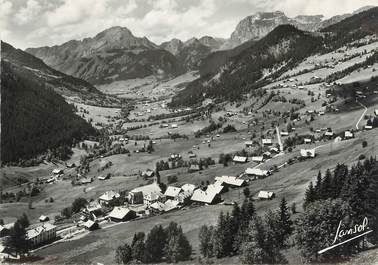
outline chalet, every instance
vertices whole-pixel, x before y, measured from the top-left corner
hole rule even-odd
[[[172,186],[168,186],[164,194],[166,197],[172,199],[176,199],[182,190],[183,189],[176,187]]]
[[[262,156],[255,156],[250,159],[254,162],[261,163],[264,161],[264,157]]]
[[[110,174],[106,174],[104,175],[98,176],[98,179],[102,181],[109,179],[110,179]]]
[[[64,170],[62,169],[55,169],[51,172],[55,175],[59,175],[64,173]]]
[[[181,155],[179,154],[174,153],[170,154],[170,159],[173,160],[177,160],[181,159]]]
[[[300,151],[301,157],[310,158],[314,158],[316,156],[315,149],[301,149]]]
[[[312,139],[308,138],[305,138],[304,141],[305,145],[306,144],[312,143]]]
[[[171,128],[173,129],[177,129],[178,127],[178,125],[176,124],[171,124]]]
[[[374,128],[370,125],[367,125],[363,128],[366,130],[371,130]]]
[[[155,174],[156,173],[152,170],[148,169],[147,170],[142,172],[142,177],[145,178],[150,178],[154,176]]]
[[[200,189],[196,189],[193,194],[191,198],[192,201],[195,202],[205,204],[213,204],[217,203],[221,201],[221,199],[220,195],[216,191],[211,189],[209,190],[204,191]]]
[[[334,135],[335,134],[331,131],[327,131],[323,134],[328,137],[333,137]]]
[[[270,152],[279,153],[279,149],[275,147],[273,147],[269,149]]]
[[[269,151],[267,151],[263,153],[263,155],[264,159],[271,158],[272,157],[272,153]]]
[[[177,200],[182,204],[183,204],[187,203],[190,198],[193,194],[195,189],[196,189],[196,186],[192,184],[185,184],[181,187],[181,191],[178,195]]]
[[[246,147],[252,147],[253,145],[253,141],[246,141],[245,144]]]
[[[136,213],[132,210],[129,209],[125,207],[114,207],[112,211],[110,212],[108,216],[112,221],[117,222],[122,222],[130,220],[136,218]]]
[[[143,203],[148,206],[153,203],[157,201],[163,201],[164,199],[164,194],[162,194],[162,190],[157,182],[154,182],[151,184],[139,187],[136,188],[129,192],[129,200],[132,204],[136,204],[140,203],[140,199],[137,199],[141,192],[143,196]]]
[[[49,221],[49,217],[45,216],[46,215],[42,215],[39,217],[39,221],[41,222],[45,222]]]
[[[88,220],[82,224],[84,228],[90,231],[91,231],[95,230],[99,228],[99,226],[97,222],[90,220]]]
[[[375,109],[374,112],[377,117],[378,115],[378,109]]]
[[[283,131],[281,131],[280,134],[282,136],[288,136],[289,134],[289,132]]]
[[[266,191],[260,191],[257,196],[258,199],[263,200],[269,200],[275,197],[275,196],[274,192]]]
[[[269,171],[265,170],[263,170],[256,168],[248,168],[245,170],[245,174],[251,177],[254,177],[255,179],[259,178],[263,178],[269,175],[270,174]]]
[[[197,164],[191,164],[189,167],[188,171],[192,173],[193,172],[200,171],[200,166]]]
[[[154,212],[157,213],[164,212],[168,212],[178,208],[179,202],[175,200],[171,200],[169,199],[164,203],[160,202],[156,202],[150,205],[150,209]]]
[[[66,166],[68,168],[72,168],[76,167],[75,163],[67,163]]]
[[[222,176],[220,177],[215,177],[216,182],[221,183],[222,186],[240,187],[243,187],[241,186],[245,185],[245,180],[236,178],[237,177],[231,176]]]
[[[92,202],[91,202],[87,205],[85,210],[90,214],[92,214],[96,216],[101,215],[102,213],[102,207],[100,203],[94,201]]]
[[[262,139],[262,144],[265,145],[272,145],[272,139]]]
[[[236,163],[246,163],[248,161],[248,157],[240,156],[235,155],[233,158],[233,162]]]
[[[196,158],[196,154],[192,153],[190,153],[189,156],[189,158]]]
[[[85,184],[89,184],[93,182],[93,178],[83,178],[80,180],[80,184],[85,185]]]
[[[335,143],[341,142],[342,140],[343,139],[339,136],[337,136],[334,140]]]
[[[168,128],[169,126],[170,125],[164,123],[160,125],[160,128]]]
[[[98,200],[101,205],[108,205],[113,201],[119,198],[120,198],[120,194],[111,190],[106,192],[102,195],[100,196]]]
[[[46,243],[53,241],[56,237],[56,226],[49,223],[44,223],[44,224],[35,228],[26,231],[26,238],[29,242],[32,247],[35,247],[40,245]]]
[[[354,138],[354,134],[353,133],[349,131],[345,131],[344,133],[344,137],[347,139]]]

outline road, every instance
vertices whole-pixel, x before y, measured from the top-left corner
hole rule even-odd
[[[368,110],[366,106],[365,106],[361,103],[357,101],[358,103],[359,104],[365,109],[363,113],[359,119],[356,124],[356,129],[359,130],[359,126],[358,126],[361,121],[365,115]]]

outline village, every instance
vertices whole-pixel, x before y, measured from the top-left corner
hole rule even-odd
[[[172,220],[180,224],[194,247],[194,252],[198,257],[198,235],[201,225],[215,223],[219,213],[231,211],[233,205],[242,203],[246,193],[254,202],[258,213],[277,208],[282,197],[301,211],[304,193],[309,182],[314,180],[319,171],[334,167],[340,162],[350,165],[365,158],[377,155],[378,133],[378,81],[355,82],[356,71],[338,80],[330,80],[330,71],[342,71],[350,65],[360,62],[377,49],[377,38],[362,40],[364,45],[355,49],[344,47],[335,52],[311,57],[265,86],[260,94],[246,96],[245,100],[235,103],[206,100],[198,107],[169,108],[169,99],[184,84],[196,78],[194,73],[160,83],[150,80],[137,80],[98,87],[105,93],[114,94],[131,102],[122,108],[108,108],[88,105],[67,100],[77,108],[77,114],[92,123],[94,127],[105,132],[100,139],[89,139],[75,144],[71,158],[66,161],[47,162],[37,166],[4,168],[5,174],[18,180],[1,189],[0,226],[0,257],[13,259],[3,244],[8,236],[15,221],[24,213],[28,222],[26,238],[32,247],[31,254],[74,262],[90,261],[99,263],[113,261],[114,249],[126,240],[130,241],[135,232],[148,230],[156,224],[166,225]],[[364,74],[373,72],[373,67],[366,67]],[[354,93],[346,92],[349,87]]]

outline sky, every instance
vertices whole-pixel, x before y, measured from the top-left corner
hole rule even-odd
[[[327,18],[339,14],[350,13],[359,8],[368,5],[378,5],[378,0],[0,0],[0,38],[18,48],[24,49],[30,47],[34,47],[58,45],[73,39],[79,40],[88,37],[93,37],[98,33],[112,26],[123,26],[131,30],[135,36],[145,36],[157,44],[174,38],[178,38],[184,41],[193,37],[201,37],[207,35],[215,37],[229,38],[239,21],[245,17],[261,11],[282,11],[291,18],[297,15],[315,15],[322,14]]]

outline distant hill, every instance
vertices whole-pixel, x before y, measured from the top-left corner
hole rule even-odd
[[[112,27],[98,34],[92,38],[86,38],[81,41],[73,40],[57,46],[50,47],[30,48],[25,51],[41,59],[48,65],[62,72],[85,80],[93,84],[98,84],[133,78],[141,78],[152,75],[164,78],[178,75],[183,73],[183,68],[179,61],[170,53],[160,48],[145,37],[141,38],[134,36],[129,29],[122,27]]]
[[[3,162],[18,162],[24,160],[31,159],[48,151],[49,149],[50,156],[62,158],[69,156],[70,151],[70,147],[75,140],[83,139],[91,135],[95,135],[96,131],[92,126],[80,117],[76,115],[74,107],[66,102],[63,97],[59,95],[52,89],[32,76],[31,71],[26,71],[22,68],[6,60],[1,60],[1,95],[2,99],[1,106],[1,158]]]
[[[183,105],[192,105],[200,102],[205,98],[215,98],[223,100],[234,100],[242,98],[243,94],[259,86],[267,80],[264,75],[264,71],[270,71],[276,75],[284,71],[293,67],[297,63],[311,54],[319,50],[323,45],[322,37],[299,30],[291,25],[281,25],[276,28],[265,37],[249,47],[243,50],[226,63],[216,72],[200,78],[192,82],[183,90],[178,93],[172,100],[172,106]]]
[[[48,66],[41,60],[19,49],[16,49],[8,43],[1,42],[1,46],[2,60],[11,63],[16,70],[20,73],[22,72],[24,76],[28,76],[29,79],[43,84],[52,89],[57,93],[74,101],[97,105],[112,105],[117,103],[117,100],[105,95],[88,82],[62,73]]]

